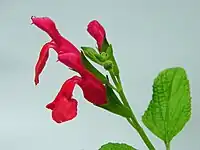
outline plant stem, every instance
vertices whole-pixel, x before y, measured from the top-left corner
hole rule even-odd
[[[128,121],[131,125],[132,127],[136,129],[136,130],[139,134],[146,145],[149,149],[150,150],[155,150],[155,149],[151,142],[140,125],[135,116],[125,96],[123,91],[122,89],[119,93],[121,99],[123,99],[122,101],[126,103],[127,105],[125,106],[129,107],[130,111],[131,109],[132,115],[131,122],[129,119]]]
[[[127,120],[134,129],[136,129],[136,130],[139,134],[146,145],[149,149],[150,150],[155,150],[155,149],[151,142],[148,138],[144,131],[138,122],[132,110],[124,93],[121,83],[120,77],[118,76],[117,75],[117,79],[116,79],[114,74],[111,71],[110,73],[111,77],[114,83],[118,90],[119,95],[124,105],[130,109],[132,114],[132,117],[131,118],[127,118]]]
[[[132,116],[133,121],[137,119],[136,118],[129,104],[123,91],[123,90],[122,88],[119,92],[119,95],[121,99],[125,106],[126,106],[131,110]]]
[[[118,92],[118,89],[112,85],[112,84],[108,82],[108,84],[107,82],[108,86],[117,92]]]
[[[166,150],[170,150],[170,142],[165,142]]]
[[[119,85],[121,85],[117,83],[119,82],[117,81],[114,74],[110,71],[111,72],[109,72],[112,79],[117,89],[119,90]]]
[[[141,126],[138,124],[137,124],[136,128],[135,126],[131,121],[127,121],[131,124],[132,127],[136,129],[136,131],[137,131],[144,142],[149,149],[150,150],[155,150],[155,149],[151,142],[145,133]]]

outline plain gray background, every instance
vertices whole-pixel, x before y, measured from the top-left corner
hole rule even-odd
[[[49,16],[56,22],[58,28],[62,34],[79,48],[84,45],[95,46],[96,42],[87,34],[86,28],[89,21],[96,19],[100,21],[106,29],[108,38],[113,45],[115,51],[115,55],[119,64],[124,87],[127,96],[139,121],[151,98],[153,80],[161,70],[169,67],[180,66],[184,67],[187,71],[190,80],[192,92],[192,118],[181,133],[172,141],[172,150],[200,150],[199,133],[200,121],[199,117],[200,97],[199,79],[200,75],[199,67],[200,61],[199,57],[200,41],[200,0],[142,0],[138,1],[134,0],[103,0],[99,1],[91,0],[61,0],[54,1],[46,0],[41,1],[39,0],[30,1],[20,0],[16,1],[12,0],[9,1],[1,0],[0,5],[0,49],[1,53],[0,66],[1,71],[0,78],[0,89],[1,93],[0,106],[0,150],[7,150],[96,150],[103,144],[109,142],[122,142],[127,143],[141,150],[147,149],[137,134],[128,124],[125,120],[102,110],[98,109],[83,99],[82,93],[79,87],[76,87],[74,94],[75,98],[79,100],[79,112],[77,118],[72,121],[62,124],[57,124],[51,120],[51,112],[45,109],[45,105],[54,99],[63,82],[74,74],[62,64],[56,63],[56,53],[51,50],[51,55],[46,67],[41,76],[40,84],[36,88],[33,83],[34,67],[37,60],[40,49],[45,42],[49,41],[49,37],[43,32],[31,24],[30,18],[32,15],[39,16]],[[145,130],[158,150],[164,150],[164,144],[143,126]]]

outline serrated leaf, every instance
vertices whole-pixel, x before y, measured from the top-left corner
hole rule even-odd
[[[93,66],[87,59],[83,53],[82,51],[81,53],[81,58],[84,65],[86,69],[88,69],[91,73],[95,75],[95,77],[97,77],[101,82],[105,84],[106,82],[107,84],[107,78]]]
[[[172,68],[166,69],[159,73],[158,77],[154,80],[153,91],[153,96],[148,108],[142,117],[142,120],[146,127],[158,137],[167,143],[169,143],[173,138],[175,136],[181,131],[190,118],[191,116],[191,101],[189,81],[187,77],[186,73],[184,69],[180,67],[176,67]]]
[[[131,146],[128,145],[123,143],[114,143],[108,142],[110,143],[105,144],[102,146],[101,147],[99,150],[137,150]]]

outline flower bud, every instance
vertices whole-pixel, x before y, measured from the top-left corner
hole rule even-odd
[[[109,71],[112,69],[113,69],[113,62],[109,60],[104,63],[104,68]]]

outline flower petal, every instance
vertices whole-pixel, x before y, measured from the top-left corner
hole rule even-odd
[[[46,104],[46,108],[53,110],[55,108],[55,104],[59,101],[60,97],[64,96],[68,99],[72,99],[71,98],[73,95],[73,91],[76,84],[81,81],[81,78],[77,76],[73,76],[73,77],[65,81],[62,86],[54,101],[50,103],[47,105]]]
[[[97,20],[95,20],[91,21],[88,25],[87,30],[92,37],[97,41],[98,49],[101,50],[102,45],[106,35],[106,33],[103,27]]]
[[[51,29],[56,28],[55,23],[52,21],[54,20],[52,20],[48,17],[37,17],[33,16],[31,17],[32,23],[33,24],[35,25],[44,31],[47,32],[52,32],[49,30],[53,30]]]
[[[62,53],[64,54],[59,54],[58,56],[58,60],[67,66],[73,69],[74,70],[76,70],[81,76],[85,70],[85,69],[81,61],[80,55],[76,55],[75,53]]]
[[[89,72],[83,76],[81,81],[77,83],[79,84],[78,85],[82,88],[85,99],[86,99],[90,102],[96,105],[102,105],[107,103],[107,99],[105,86],[94,76]]]
[[[48,17],[37,17],[33,16],[31,17],[32,23],[32,24],[36,25],[39,28],[44,31],[58,44],[62,39],[62,37],[59,32],[56,28],[56,26],[53,20],[52,20]]]
[[[69,99],[71,100],[66,99],[66,97],[62,96],[64,97],[60,97],[59,101],[56,103],[55,107],[52,112],[52,116],[53,120],[57,122],[58,123],[60,123],[71,120],[75,117],[77,116],[77,104],[78,104],[76,100],[74,99]]]
[[[81,78],[77,76],[75,76],[71,78],[65,81],[65,82],[62,86],[54,101],[46,105],[46,109],[47,108],[52,110],[52,114],[53,120],[54,120],[59,123],[69,120],[73,119],[77,114],[77,102],[76,100],[72,98],[73,94],[73,91],[76,83],[80,82]]]
[[[56,44],[52,41],[47,43],[42,47],[42,48],[39,55],[39,58],[36,64],[35,69],[35,77],[34,81],[36,86],[39,82],[39,76],[44,68],[47,60],[48,60],[49,54],[49,49],[52,48],[56,49],[57,48]]]

